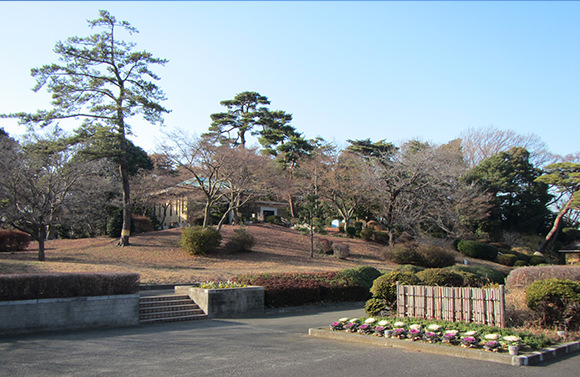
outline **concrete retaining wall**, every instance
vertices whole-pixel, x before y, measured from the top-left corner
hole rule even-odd
[[[139,325],[139,293],[123,295],[65,298],[43,299],[0,302],[0,335],[31,332],[106,327],[118,327]]]
[[[249,286],[251,287],[239,288],[217,289],[207,289],[191,287],[175,287],[175,292],[179,294],[186,294],[190,296],[210,318],[224,318],[249,313],[264,313],[264,288],[257,286]]]

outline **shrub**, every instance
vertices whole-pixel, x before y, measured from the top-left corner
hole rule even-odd
[[[371,293],[373,297],[383,299],[388,307],[393,307],[396,303],[396,282],[398,281],[403,284],[416,285],[421,283],[420,279],[415,274],[408,272],[392,271],[379,277],[375,280],[371,288]]]
[[[350,257],[350,248],[348,244],[340,243],[336,243],[336,242],[332,244],[332,247],[334,255],[334,256],[340,259],[346,259],[349,255]]]
[[[453,271],[462,277],[463,281],[461,286],[468,287],[482,287],[486,285],[490,284],[490,280],[485,277],[472,272],[464,271]]]
[[[348,237],[353,238],[356,236],[357,229],[353,226],[347,226],[346,229],[346,233]]]
[[[332,241],[326,238],[317,238],[315,242],[315,246],[319,253],[328,255],[333,254]]]
[[[437,286],[458,287],[463,286],[464,280],[463,276],[455,272],[446,269],[438,268],[433,269],[427,269],[416,274],[417,278],[421,280],[424,285],[433,286]]]
[[[389,236],[388,232],[380,231],[376,230],[373,235],[373,237],[376,243],[377,242],[383,244],[388,244],[389,242]]]
[[[359,267],[343,270],[338,273],[343,276],[350,281],[362,287],[368,291],[372,286],[375,279],[382,275],[380,271],[373,267],[369,266],[359,266]]]
[[[518,259],[517,255],[511,254],[498,254],[497,259],[498,263],[508,266],[513,266]]]
[[[486,266],[466,266],[455,265],[446,268],[452,271],[457,272],[463,271],[473,273],[479,276],[486,281],[486,285],[488,283],[504,284],[505,280],[505,275],[500,271],[492,267]]]
[[[204,228],[200,226],[196,226],[182,229],[180,244],[183,249],[192,255],[205,255],[214,251],[220,245],[222,238],[221,234],[214,228],[210,227]]]
[[[418,272],[422,271],[426,268],[423,267],[407,264],[399,266],[394,270],[402,272],[409,272],[415,274]]]
[[[361,228],[360,235],[361,239],[362,239],[366,241],[370,241],[373,239],[374,231],[372,228],[366,227],[362,229]]]
[[[460,240],[457,245],[458,251],[465,255],[473,258],[489,260],[493,261],[497,256],[498,252],[497,248],[484,242],[476,241]]]
[[[384,300],[382,299],[376,298],[372,298],[368,300],[367,300],[365,304],[365,310],[364,308],[365,313],[369,316],[377,316],[381,314],[385,309],[386,311],[386,306]]]
[[[27,248],[30,242],[30,236],[23,232],[15,230],[0,230],[0,252],[9,252],[23,250]]]
[[[533,282],[526,290],[526,301],[529,308],[535,311],[541,324],[545,326],[556,326],[561,329],[572,330],[578,329],[580,322],[580,283],[575,281],[552,278],[554,279],[541,280]]]
[[[227,249],[233,252],[247,252],[251,250],[255,243],[255,238],[250,234],[249,234],[245,228],[239,228],[234,230],[234,233],[232,237],[226,245]]]
[[[410,243],[401,244],[389,247],[383,249],[382,254],[384,258],[392,262],[400,264],[409,264],[429,268],[440,268],[455,265],[455,257],[453,254],[441,247],[430,245],[419,245],[409,242]]]
[[[281,217],[282,216],[273,215],[269,215],[263,220],[266,222],[271,224],[280,225],[284,225],[284,223]]]
[[[150,232],[154,230],[153,225],[150,218],[145,216],[133,215],[132,216],[132,222],[133,232],[136,233],[143,233]]]
[[[563,279],[567,279],[575,281],[580,281],[580,267],[576,266],[538,266],[534,267],[524,267],[512,270],[506,280],[506,285],[512,287],[526,287],[538,280],[542,280],[554,278]]]
[[[417,248],[417,251],[420,256],[419,266],[420,265],[427,268],[441,268],[451,266],[455,264],[455,256],[450,252],[441,247],[429,245],[422,245]]]
[[[401,244],[387,247],[383,248],[382,253],[383,258],[390,261],[395,263],[402,264],[422,265],[423,263],[422,255],[418,251],[414,244],[409,243],[407,244]]]
[[[516,260],[513,266],[516,267],[521,267],[526,266],[529,264],[526,261],[519,259],[517,260]]]
[[[544,256],[536,255],[534,255],[530,257],[529,262],[530,265],[535,266],[537,265],[546,263],[546,258],[545,260]]]

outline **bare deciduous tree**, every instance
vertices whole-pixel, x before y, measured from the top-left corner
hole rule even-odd
[[[525,135],[519,134],[512,130],[501,130],[491,126],[479,128],[469,128],[460,135],[462,148],[466,161],[470,167],[474,167],[486,159],[500,152],[508,150],[513,147],[520,147],[524,148],[530,152],[530,160],[536,166],[540,167],[555,161],[555,157],[550,153],[546,144],[540,137],[532,133]]]

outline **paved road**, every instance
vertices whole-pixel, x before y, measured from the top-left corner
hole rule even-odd
[[[416,376],[442,377],[459,376],[536,376],[540,377],[577,376],[580,369],[580,355],[549,364],[529,367],[513,367],[487,362],[462,359],[359,344],[313,338],[306,336],[308,327],[323,327],[343,316],[353,317],[362,315],[362,309],[335,309],[324,311],[310,310],[294,313],[268,314],[258,318],[244,318],[160,324],[128,328],[55,333],[20,336],[0,339],[0,376],[191,376],[214,377],[287,377]]]

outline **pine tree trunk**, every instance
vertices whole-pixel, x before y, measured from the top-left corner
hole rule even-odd
[[[545,239],[542,243],[538,249],[538,251],[544,253],[550,243],[556,238],[559,230],[562,224],[564,215],[568,212],[574,199],[575,198],[571,197],[564,207],[559,213],[555,220],[552,228],[548,234],[546,235]]]
[[[120,146],[119,167],[122,184],[122,210],[123,216],[121,236],[117,246],[123,247],[129,245],[131,230],[131,219],[130,196],[130,191],[129,176],[127,166],[126,145],[126,141],[124,133],[124,127],[121,125]]]

